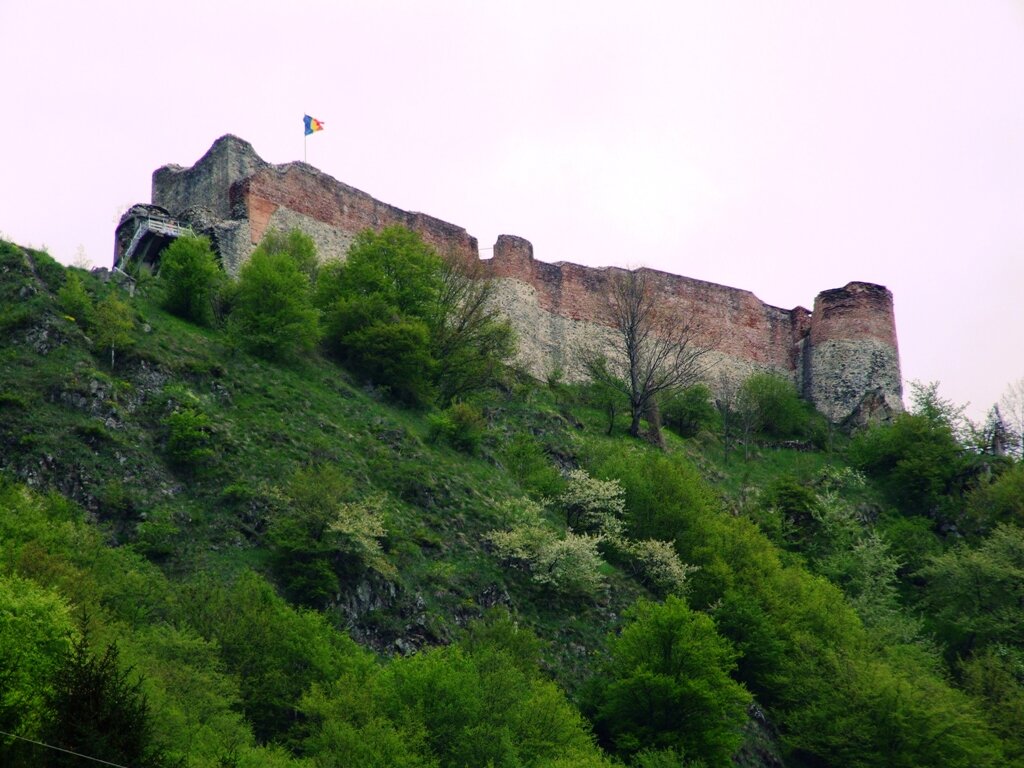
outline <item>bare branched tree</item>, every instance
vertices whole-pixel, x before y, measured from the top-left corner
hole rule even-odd
[[[708,354],[714,345],[705,331],[693,318],[670,315],[659,306],[659,299],[649,272],[639,269],[611,273],[609,281],[609,311],[616,342],[609,349],[583,351],[583,364],[592,380],[618,391],[628,399],[631,418],[630,435],[640,436],[641,419],[657,413],[657,400],[699,383],[709,366]]]
[[[1010,384],[1000,399],[999,410],[1003,421],[1009,433],[1010,445],[1007,446],[1010,452],[1019,457],[1024,456],[1024,377]]]

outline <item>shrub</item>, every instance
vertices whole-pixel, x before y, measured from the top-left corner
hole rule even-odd
[[[167,432],[166,452],[172,462],[183,467],[196,468],[214,455],[212,424],[209,417],[197,406],[187,405],[180,405],[163,420],[163,426]]]
[[[709,388],[701,383],[675,394],[659,406],[663,424],[683,437],[695,437],[702,429],[715,429],[720,417],[712,402],[712,394]]]
[[[526,492],[536,497],[555,496],[561,491],[564,483],[557,469],[540,443],[530,433],[516,433],[501,455],[503,463],[520,484]]]
[[[339,592],[341,575],[362,573],[373,571],[386,577],[394,576],[394,568],[383,553],[380,540],[386,536],[384,515],[388,502],[386,495],[376,495],[352,500],[352,482],[333,466],[326,465],[297,471],[284,488],[275,489],[274,495],[278,510],[269,527],[268,537],[273,553],[272,564],[287,593],[293,600],[308,605],[321,606]]]
[[[741,401],[754,410],[756,430],[769,437],[779,439],[804,437],[807,433],[810,421],[810,408],[799,396],[792,382],[777,374],[769,373],[754,374],[746,380],[741,388]]]
[[[567,525],[573,530],[593,533],[614,538],[622,534],[623,528],[622,517],[625,506],[625,492],[617,480],[601,480],[591,477],[585,470],[579,469],[569,473],[565,488],[559,496],[558,501],[565,511]]]
[[[430,438],[432,442],[443,441],[460,451],[471,454],[478,449],[486,430],[486,422],[478,409],[467,403],[455,403],[440,413],[429,416]]]
[[[58,293],[58,302],[62,310],[83,328],[89,328],[94,320],[95,307],[92,298],[86,290],[80,277],[75,270],[68,269],[65,274],[65,281]]]
[[[506,563],[528,571],[535,582],[559,592],[590,595],[597,591],[604,583],[602,571],[605,564],[598,551],[600,536],[580,535],[569,532],[562,537],[544,524],[542,507],[535,502],[526,499],[502,505],[501,511],[511,524],[508,529],[489,532],[487,536],[497,557]]]
[[[631,570],[636,577],[653,591],[662,595],[684,595],[688,587],[687,581],[690,574],[699,569],[695,566],[684,564],[672,543],[653,539],[646,539],[639,541],[623,541],[619,546],[620,551],[629,558]]]
[[[537,552],[532,565],[533,578],[537,583],[550,586],[558,591],[586,595],[592,595],[604,584],[604,578],[602,572],[604,562],[598,551],[598,544],[601,538],[585,534],[578,535],[568,531],[563,538],[553,538],[542,545]]]

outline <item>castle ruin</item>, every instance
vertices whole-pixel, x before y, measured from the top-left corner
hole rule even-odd
[[[229,135],[221,137],[191,169],[169,164],[153,172],[152,204],[135,206],[120,220],[115,237],[115,268],[130,259],[155,260],[161,246],[182,225],[209,236],[227,271],[235,275],[267,231],[299,228],[314,239],[322,259],[342,258],[358,231],[401,224],[417,232],[443,255],[479,263],[483,274],[494,281],[497,304],[519,334],[521,364],[540,378],[559,368],[572,378],[579,374],[570,353],[579,343],[610,338],[608,319],[608,281],[616,268],[593,268],[566,262],[550,263],[536,260],[528,240],[508,235],[499,235],[490,259],[480,260],[478,241],[463,228],[427,215],[399,210],[300,161],[275,166],[262,160],[247,141]],[[886,418],[902,409],[902,388],[892,294],[883,286],[858,281],[817,294],[812,311],[799,306],[788,310],[766,304],[749,291],[648,269],[664,310],[676,316],[690,318],[714,340],[710,387],[723,380],[737,381],[755,372],[772,371],[788,377],[806,398],[834,422]]]

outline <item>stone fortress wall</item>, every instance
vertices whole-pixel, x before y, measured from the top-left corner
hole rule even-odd
[[[859,281],[818,294],[812,312],[800,306],[788,310],[765,304],[749,291],[657,271],[647,271],[665,310],[674,315],[693,319],[715,345],[709,383],[714,388],[721,377],[737,381],[756,371],[775,371],[787,376],[814,405],[834,421],[886,417],[902,409],[902,388],[892,295],[885,287]],[[442,254],[479,262],[478,241],[462,228],[427,215],[394,208],[304,163],[268,164],[259,157],[249,143],[230,135],[219,138],[193,167],[165,166],[153,173],[152,203],[211,237],[227,271],[235,274],[267,230],[300,228],[313,238],[323,259],[343,258],[356,232],[401,224],[419,233]],[[581,343],[612,343],[607,316],[608,281],[617,268],[593,268],[566,262],[551,263],[535,260],[531,243],[519,237],[500,235],[491,259],[480,261],[483,273],[496,282],[496,302],[518,333],[522,363],[540,378],[559,368],[571,378],[580,376],[570,353]]]

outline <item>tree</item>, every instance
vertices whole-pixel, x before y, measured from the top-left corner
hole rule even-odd
[[[228,321],[229,332],[242,346],[259,355],[274,359],[286,359],[313,348],[319,338],[319,314],[312,304],[312,288],[308,274],[301,267],[301,255],[295,256],[289,252],[263,248],[261,244],[241,269],[232,311]]]
[[[1000,400],[999,406],[1003,421],[1011,436],[1010,445],[1007,446],[1009,451],[1018,458],[1024,457],[1024,377],[1009,385]]]
[[[74,270],[68,269],[65,273],[65,281],[58,293],[58,302],[64,312],[76,322],[81,328],[89,328],[92,324],[94,317],[95,309],[92,298],[86,290],[78,273]]]
[[[45,707],[45,692],[49,690],[54,672],[67,653],[73,628],[68,605],[59,595],[41,587],[34,582],[14,576],[0,575],[0,688],[0,730],[36,739]],[[0,763],[13,766],[30,765],[32,760],[21,761],[20,756],[30,757],[24,742],[12,741],[0,736]]]
[[[154,743],[154,731],[147,700],[142,691],[141,678],[132,679],[132,669],[121,669],[117,645],[109,645],[100,657],[92,653],[87,632],[73,644],[56,674],[53,688],[48,696],[49,714],[43,729],[43,741],[61,748],[118,764],[157,768],[166,764],[164,754]],[[64,753],[54,753],[47,764],[54,766],[77,766],[82,763],[80,758]]]
[[[942,636],[953,651],[962,653],[999,643],[1024,648],[1024,624],[1021,620],[1021,607],[1024,603],[1024,529],[1014,525],[1002,524],[975,549],[963,545],[937,556],[919,573],[927,582],[925,598]]]
[[[131,306],[126,302],[122,301],[115,293],[109,293],[97,306],[94,314],[95,322],[95,341],[101,349],[109,347],[111,370],[115,365],[115,351],[119,349],[123,351],[133,343],[132,332],[135,324]]]
[[[383,519],[386,497],[374,496],[352,501],[352,483],[333,466],[327,465],[296,472],[282,492],[284,507],[271,523],[268,535],[273,551],[273,567],[290,598],[307,605],[321,606],[339,592],[339,574],[360,572],[370,569],[386,576],[394,575],[394,569],[384,556],[380,541],[386,534]]]
[[[730,766],[732,755],[743,740],[742,732],[751,695],[729,676],[735,668],[736,654],[727,640],[717,634],[711,617],[692,611],[682,599],[670,595],[662,605],[640,600],[628,613],[629,622],[618,636],[609,637],[609,661],[588,692],[587,703],[601,741],[621,755],[631,756],[643,749],[678,749],[685,757],[705,760],[708,766]]]
[[[687,388],[665,399],[660,408],[664,423],[683,437],[694,437],[703,429],[710,428],[715,422],[717,416],[711,391],[705,384],[698,384]]]
[[[506,363],[515,354],[515,338],[510,325],[493,306],[494,283],[482,277],[479,261],[469,266],[463,261],[453,258],[442,259],[440,275],[441,289],[438,298],[438,311],[432,336],[434,350],[438,363],[437,374],[439,397],[442,405],[471,393],[492,386],[499,381]]]
[[[345,261],[325,266],[317,279],[317,304],[325,313],[328,345],[358,374],[373,383],[387,387],[395,398],[414,404],[424,404],[435,399],[442,405],[494,384],[515,348],[510,327],[492,307],[493,286],[459,260],[442,258],[417,233],[397,225],[376,232],[369,230],[359,233],[350,248]]]
[[[210,245],[209,239],[205,237],[183,236],[176,239],[163,253],[161,257],[159,277],[164,289],[163,306],[171,313],[201,325],[210,325],[213,320],[213,303],[223,274]]]
[[[670,316],[661,309],[655,287],[649,270],[638,269],[630,271],[616,271],[609,274],[609,315],[616,342],[603,354],[596,350],[583,350],[583,363],[590,377],[618,390],[629,402],[631,419],[630,435],[639,437],[641,420],[646,416],[657,412],[658,397],[668,397],[697,383],[708,369],[707,354],[713,345],[701,326],[691,318]]]

